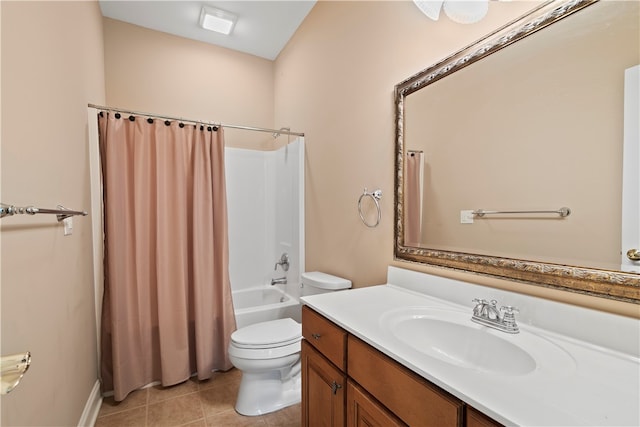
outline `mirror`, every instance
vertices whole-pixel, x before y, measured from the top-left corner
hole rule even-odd
[[[621,272],[621,204],[624,70],[639,63],[639,2],[609,1],[547,2],[523,17],[406,80],[396,86],[396,183],[395,258],[484,274],[640,304],[640,274]],[[482,210],[508,213],[483,214]]]

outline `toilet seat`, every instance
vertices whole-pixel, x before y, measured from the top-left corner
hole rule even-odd
[[[263,359],[273,359],[288,356],[300,352],[302,335],[301,324],[289,318],[286,318],[249,325],[232,333],[229,348],[229,354],[237,358],[258,360]]]
[[[232,333],[231,338],[231,342],[236,348],[251,349],[268,349],[285,346],[299,342],[302,337],[302,333],[301,324],[290,318],[285,318],[253,324],[239,329]]]
[[[245,348],[237,347],[233,342],[229,345],[228,352],[231,357],[258,361],[262,360],[263,361],[281,358],[293,355],[301,351],[301,338],[298,341],[284,346],[267,348],[262,349],[256,348]]]

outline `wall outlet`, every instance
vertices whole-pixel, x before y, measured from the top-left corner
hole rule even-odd
[[[64,228],[64,234],[65,236],[70,235],[73,233],[73,219],[72,217],[68,217],[63,220]]]
[[[474,217],[473,210],[461,210],[460,213],[460,223],[463,224],[473,224],[474,222]]]

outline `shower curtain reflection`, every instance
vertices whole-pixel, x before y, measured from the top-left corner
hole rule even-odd
[[[228,269],[228,249],[223,130],[141,117],[123,117],[118,113],[99,113],[99,128],[104,194],[105,260],[105,284],[102,315],[102,373],[103,391],[113,390],[115,401],[123,400],[129,392],[155,381],[160,381],[165,386],[180,383],[196,372],[199,379],[209,378],[214,370],[231,368],[227,352],[230,334],[235,328]]]
[[[405,245],[410,246],[418,246],[422,237],[422,222],[423,200],[424,164],[424,153],[421,151],[408,151],[406,160],[405,203],[406,207],[405,228]]]

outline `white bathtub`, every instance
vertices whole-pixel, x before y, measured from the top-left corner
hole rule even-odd
[[[266,286],[260,286],[241,290],[232,291],[232,295],[237,326],[238,329],[248,325],[260,322],[290,317],[299,322],[301,321],[300,316],[301,309],[298,299],[287,294],[277,287]]]

